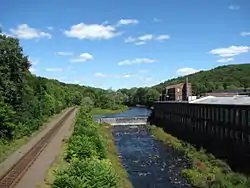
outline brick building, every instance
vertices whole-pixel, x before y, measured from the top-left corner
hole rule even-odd
[[[162,90],[161,101],[186,101],[188,100],[188,96],[191,96],[192,94],[192,90],[191,83],[190,85],[187,81],[186,83],[182,83],[168,86],[166,87]]]

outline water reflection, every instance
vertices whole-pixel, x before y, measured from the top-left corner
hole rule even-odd
[[[151,110],[146,108],[138,107],[131,107],[130,109],[122,113],[118,114],[107,114],[94,116],[97,117],[127,117],[142,116],[149,116],[151,114]]]

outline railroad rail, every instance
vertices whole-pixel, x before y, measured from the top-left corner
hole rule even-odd
[[[74,108],[67,112],[66,114],[63,118],[54,125],[54,127],[49,130],[30,150],[17,162],[0,178],[0,188],[12,188],[16,186],[17,184],[21,179],[29,168],[34,162],[40,154],[45,148],[54,136],[57,133],[64,123],[73,112],[76,109]]]

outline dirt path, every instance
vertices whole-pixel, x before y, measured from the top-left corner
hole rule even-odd
[[[66,121],[63,126],[47,146],[23,177],[16,187],[21,188],[35,188],[36,186],[42,182],[46,174],[46,171],[59,153],[61,148],[63,138],[71,133],[70,132],[70,128],[73,123],[74,118],[76,113],[76,109],[74,111]],[[58,116],[48,123],[47,127],[40,133],[34,137],[29,142],[14,153],[5,161],[1,164],[0,165],[0,175],[2,174],[16,162],[42,137],[65,115],[70,109],[67,109]]]

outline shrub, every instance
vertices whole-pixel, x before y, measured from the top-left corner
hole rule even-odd
[[[75,161],[71,164],[69,168],[62,171],[56,171],[57,177],[55,180],[52,185],[52,188],[62,188],[66,187],[79,188],[114,188],[118,187],[119,182],[118,181],[118,177],[108,160],[104,160],[92,159],[89,158],[84,160]]]

